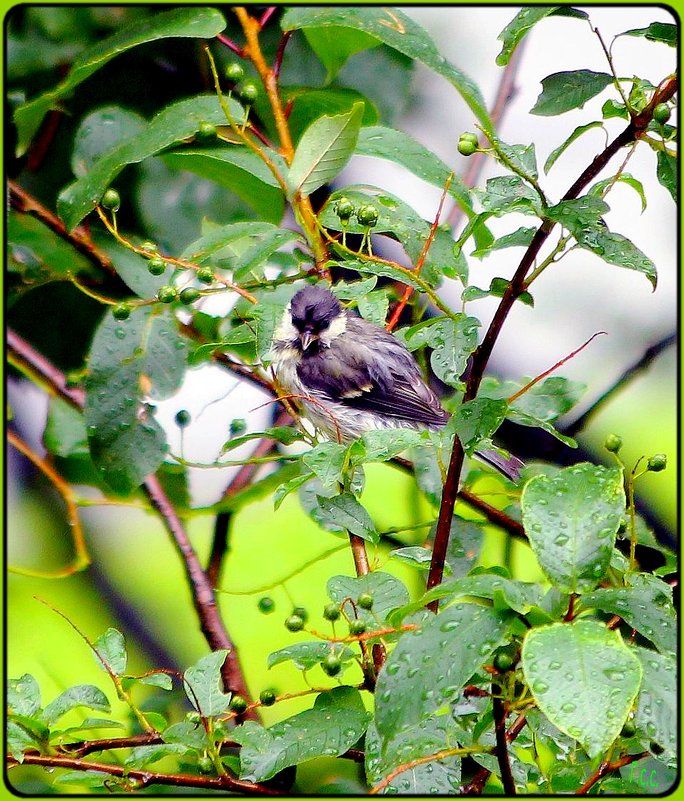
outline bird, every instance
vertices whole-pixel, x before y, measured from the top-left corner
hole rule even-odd
[[[271,349],[271,365],[278,384],[289,395],[296,399],[305,416],[325,438],[346,444],[373,430],[408,428],[420,430],[440,430],[451,417],[443,408],[436,394],[425,382],[414,358],[402,343],[384,328],[343,308],[336,296],[325,286],[319,283],[306,285],[293,296],[274,332]],[[513,480],[519,477],[522,462],[515,457],[507,458],[494,451],[483,451],[475,454]]]

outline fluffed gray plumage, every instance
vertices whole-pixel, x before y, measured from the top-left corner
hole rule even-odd
[[[433,391],[427,386],[413,357],[401,342],[384,329],[345,310],[331,292],[321,285],[308,285],[294,295],[273,338],[273,366],[277,380],[285,391],[295,396],[305,415],[319,431],[332,440],[351,441],[369,430],[390,428],[439,429],[450,419]],[[513,480],[518,478],[522,463],[514,457],[506,458],[492,450],[477,454]]]

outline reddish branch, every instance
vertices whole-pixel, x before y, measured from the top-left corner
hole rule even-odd
[[[212,650],[227,649],[228,653],[222,669],[222,675],[226,689],[238,693],[246,699],[250,697],[239,663],[236,650],[227,632],[219,614],[213,589],[190,542],[184,527],[156,476],[152,475],[146,479],[143,488],[153,507],[157,510],[181,557],[189,580],[194,604],[200,623],[201,629]],[[7,334],[9,347],[44,381],[51,385],[64,399],[82,411],[84,403],[84,392],[67,388],[63,374],[28,343],[10,329]],[[248,715],[254,717],[257,713],[250,711]]]
[[[576,792],[576,794],[587,794],[594,785],[608,774],[634,762],[650,756],[648,751],[626,755],[614,761],[604,761]]]
[[[91,762],[82,759],[63,756],[24,754],[22,764],[10,755],[7,759],[8,768],[20,765],[38,765],[48,768],[63,768],[74,771],[95,771],[122,778],[135,784],[138,789],[154,785],[163,785],[179,787],[191,787],[272,796],[282,796],[283,792],[262,785],[241,781],[226,775],[219,777],[213,777],[180,773],[176,774],[165,774],[144,770],[133,769],[125,766],[105,763]]]
[[[483,340],[474,353],[463,401],[467,402],[475,398],[495,344],[506,320],[516,300],[524,290],[528,273],[533,266],[540,251],[556,224],[548,218],[543,220],[521,260],[500,302]],[[673,75],[660,84],[646,110],[631,120],[630,124],[592,161],[561,199],[564,201],[577,198],[585,187],[597,177],[621,148],[632,143],[642,135],[651,118],[654,106],[669,99],[677,90],[677,80]],[[464,450],[457,436],[454,441],[442,497],[431,564],[427,581],[428,589],[441,583],[448,545],[452,517],[464,460]],[[428,606],[433,611],[437,612],[438,600]]]

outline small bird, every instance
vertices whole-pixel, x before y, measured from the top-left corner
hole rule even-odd
[[[329,439],[345,443],[354,440],[369,430],[403,428],[438,430],[450,419],[434,392],[427,386],[413,357],[400,341],[383,328],[344,309],[330,290],[318,284],[305,286],[293,296],[273,337],[272,349],[274,373],[281,387],[295,398],[312,424]],[[515,481],[523,464],[514,457],[507,459],[492,450],[477,455]]]

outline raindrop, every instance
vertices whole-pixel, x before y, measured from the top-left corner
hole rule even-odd
[[[570,702],[565,702],[561,707],[561,711],[565,712],[566,713],[571,713],[575,711],[576,710],[576,706],[575,704]]]
[[[549,685],[545,682],[538,680],[532,684],[532,688],[533,692],[538,693],[544,693],[549,689]]]
[[[553,541],[556,545],[562,546],[568,543],[569,539],[569,536],[565,534],[558,534]]]

